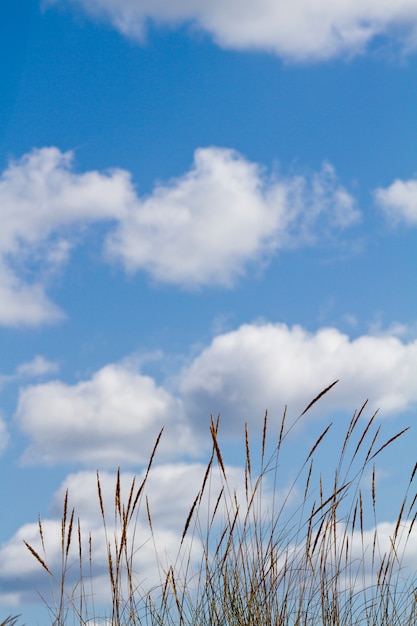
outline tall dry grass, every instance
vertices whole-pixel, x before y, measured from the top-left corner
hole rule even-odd
[[[417,513],[413,486],[417,465],[412,469],[387,547],[378,532],[376,472],[376,461],[407,429],[382,441],[375,417],[364,419],[365,405],[349,421],[341,446],[336,467],[317,474],[314,466],[321,455],[326,454],[326,442],[331,426],[326,427],[308,451],[296,477],[284,496],[277,496],[282,454],[294,423],[288,426],[285,412],[280,425],[278,441],[271,446],[268,419],[266,415],[256,455],[246,426],[244,437],[244,495],[228,479],[228,467],[223,457],[219,433],[219,421],[211,420],[210,430],[212,451],[201,485],[186,518],[175,558],[169,564],[160,555],[154,532],[154,522],[146,494],[146,486],[162,433],[158,437],[143,479],[138,485],[133,479],[126,501],[122,500],[120,469],[116,477],[114,497],[114,522],[110,528],[105,509],[99,472],[97,476],[98,503],[105,533],[110,594],[104,616],[94,605],[92,538],[88,538],[88,552],[84,555],[80,522],[68,507],[68,493],[64,502],[61,530],[61,569],[53,573],[48,566],[42,522],[38,520],[41,551],[25,544],[55,585],[55,603],[50,609],[53,625],[106,622],[115,626],[210,626],[413,626],[417,624],[416,571],[403,570],[402,556],[412,535]],[[155,557],[160,573],[160,583],[146,590],[137,580],[141,554],[135,531],[139,510],[145,510],[150,534],[155,543]],[[71,542],[77,544],[79,577],[75,585],[67,585]],[[299,419],[332,388],[331,384],[310,403]],[[213,492],[213,472],[220,472],[221,486],[217,492]]]

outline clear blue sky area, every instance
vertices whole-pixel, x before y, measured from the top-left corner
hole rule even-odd
[[[417,2],[398,0],[389,8],[372,0],[364,8],[351,1],[332,8],[325,2],[254,2],[241,7],[240,0],[148,3],[144,0],[3,0],[0,10],[0,446],[0,616],[19,612],[28,626],[41,622],[41,602],[36,594],[37,567],[21,542],[35,540],[38,512],[52,531],[65,487],[72,485],[89,516],[95,470],[141,472],[161,426],[166,426],[166,439],[157,461],[164,485],[176,480],[176,468],[184,468],[183,502],[196,493],[193,464],[206,460],[209,416],[220,414],[229,463],[238,467],[243,463],[238,447],[246,421],[256,437],[267,408],[275,428],[286,404],[292,421],[319,391],[338,378],[339,382],[291,436],[282,482],[329,421],[334,423],[325,457],[331,464],[333,445],[354,412],[368,399],[368,418],[379,408],[377,419],[386,438],[410,424],[410,430],[378,467],[381,521],[390,522],[400,480],[406,481],[415,462],[417,389],[417,50]]]

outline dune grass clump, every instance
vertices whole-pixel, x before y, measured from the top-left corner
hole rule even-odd
[[[336,468],[316,473],[315,467],[320,455],[326,454],[326,440],[332,425],[327,426],[307,452],[298,473],[284,493],[279,489],[282,454],[294,423],[288,426],[285,412],[274,444],[266,415],[255,456],[247,426],[244,433],[242,487],[232,484],[221,447],[218,420],[210,420],[212,450],[202,482],[186,518],[175,557],[170,561],[156,541],[155,524],[145,490],[162,432],[158,437],[142,482],[132,481],[126,501],[121,497],[121,472],[117,472],[114,496],[114,526],[109,527],[99,472],[97,476],[98,505],[105,533],[109,592],[106,612],[95,608],[92,538],[88,538],[88,552],[85,557],[80,522],[68,505],[68,492],[65,498],[61,529],[62,568],[58,574],[52,572],[47,562],[42,521],[38,520],[42,550],[25,544],[57,587],[55,606],[50,608],[53,625],[97,623],[118,626],[417,626],[416,571],[404,568],[403,556],[414,531],[417,495],[412,492],[417,463],[410,474],[395,522],[388,537],[382,537],[378,528],[377,510],[376,461],[408,428],[382,441],[374,416],[364,420],[365,404],[349,422],[341,443]],[[155,542],[155,560],[160,578],[147,589],[139,579],[142,539],[136,533],[139,511],[145,514],[150,538]],[[70,544],[77,544],[79,579],[68,587],[67,574],[74,564],[70,559]],[[332,385],[315,398],[298,419],[302,418],[321,397],[331,389]]]

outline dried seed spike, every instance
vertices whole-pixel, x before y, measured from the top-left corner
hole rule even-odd
[[[315,443],[308,456],[307,457],[306,461],[308,461],[315,451],[332,426],[332,423],[330,423],[327,427],[322,433]]]
[[[324,524],[325,522],[325,518],[323,518],[321,522],[314,541],[311,552],[311,555],[313,555],[317,546],[319,540],[321,536],[321,532]]]
[[[407,516],[409,516],[416,502],[417,498],[417,493],[416,493],[413,498],[412,502],[411,503],[408,510]]]
[[[207,482],[209,476],[213,461],[214,457],[213,453],[212,453],[208,464],[205,473],[200,491],[200,501],[201,501]]]
[[[362,414],[364,410],[368,403],[368,398],[363,404],[357,415],[356,422],[358,421]],[[356,426],[356,423],[355,424]]]
[[[309,487],[311,477],[312,473],[313,463],[313,458],[310,463],[310,465],[306,483],[304,495],[304,500],[306,499]]]
[[[80,519],[78,516],[77,525],[77,529],[79,552],[79,557],[80,565],[82,562],[82,543],[81,532]]]
[[[181,543],[182,544],[187,532],[196,506],[198,502],[200,497],[200,493],[198,493],[189,512],[182,535],[180,544]]]
[[[354,533],[355,529],[356,521],[357,517],[358,503],[356,502],[353,513],[352,523],[351,526],[351,530],[352,534]]]
[[[376,498],[375,479],[375,464],[373,465],[372,476],[372,483],[371,487],[372,497],[373,506],[374,514],[376,511]]]
[[[267,426],[268,412],[266,411],[265,413],[263,425],[262,444],[262,454],[261,458],[263,463],[265,452],[266,439],[267,431]]]
[[[101,485],[99,475],[99,473],[97,469],[96,475],[97,479],[97,483],[98,493],[99,502],[101,513],[103,520],[105,520],[104,508],[102,494]]]
[[[393,543],[395,543],[397,538],[398,531],[401,523],[404,510],[406,502],[406,498],[404,498],[398,517],[395,528],[393,538]]]
[[[336,380],[317,395],[308,405],[300,415],[301,418],[318,400],[322,397],[332,388],[340,381]]]
[[[215,450],[217,459],[223,474],[223,475],[226,480],[226,474],[220,449],[218,445],[217,438],[217,428],[214,427],[214,425],[213,420],[210,429],[210,430],[212,437],[213,445]]]
[[[145,475],[145,481],[151,469],[151,468],[157,448],[158,448],[164,429],[163,427],[162,427],[159,433],[152,451],[150,458]]]
[[[219,427],[220,419],[220,414],[218,414],[218,415],[215,422],[214,423],[214,419],[212,415],[210,416],[211,420],[211,424],[214,426],[216,435],[217,435]]]
[[[135,511],[140,497],[142,493],[146,483],[146,477],[147,479],[146,475],[137,491],[130,513],[129,518],[129,521],[133,516]]]
[[[112,544],[108,543],[107,548],[108,563],[109,575],[110,573],[111,589],[115,591],[115,584],[113,566],[113,562],[111,550],[111,545]]]
[[[353,432],[356,427],[361,416],[364,410],[368,403],[368,398],[363,404],[358,412],[356,412],[356,409],[348,429],[344,444],[343,445],[343,452],[345,448],[345,447]]]
[[[279,437],[278,444],[278,451],[280,448],[283,440],[284,432],[284,428],[286,419],[287,411],[287,406],[285,406],[281,422]]]
[[[320,490],[320,503],[322,506],[323,498],[323,489],[322,474],[320,474],[319,488]]]
[[[218,541],[214,556],[216,557],[220,551],[223,540],[227,532],[227,526],[225,525],[223,529],[222,533]]]
[[[410,427],[407,427],[392,437],[384,444],[371,456],[370,460],[371,460],[377,456],[380,452],[397,439],[410,429]]]
[[[367,452],[365,459],[365,464],[368,463],[373,449],[379,435],[381,427],[379,425],[375,433],[370,446]]]
[[[27,548],[31,553],[38,561],[47,572],[48,574],[52,576],[52,574],[45,562],[35,550],[24,540],[23,541]]]
[[[414,515],[409,527],[408,533],[408,537],[411,533],[416,520],[417,516],[417,511]]]
[[[374,567],[376,550],[377,542],[377,530],[375,527],[373,537],[372,557],[372,567]]]
[[[38,514],[38,521],[39,533],[41,541],[42,548],[44,553],[45,553],[45,548],[43,532],[42,524],[40,514]]]
[[[64,554],[65,546],[65,534],[67,517],[68,495],[68,488],[65,493],[63,514],[61,522],[61,542],[62,554]]]
[[[409,482],[410,485],[411,483],[412,482],[417,471],[417,463],[416,463],[413,469]]]
[[[153,532],[153,528],[151,516],[149,504],[148,497],[146,496],[145,500],[146,504],[146,508],[147,512],[148,521],[151,531],[152,532]]]
[[[373,422],[375,418],[377,413],[374,413],[368,422],[361,436],[357,445],[354,453],[352,457],[352,461],[353,461],[357,454]]]
[[[128,518],[133,497],[134,490],[136,479],[135,475],[132,480],[130,491],[126,508],[123,513],[123,517],[125,521],[126,522]]]
[[[251,466],[250,451],[249,442],[248,425],[246,421],[245,426],[245,439],[246,459],[246,464],[249,476],[251,475]]]
[[[333,500],[334,502],[336,497],[336,496],[340,494],[341,492],[346,490],[352,483],[349,481],[336,490],[333,494],[322,503],[320,505],[316,510],[315,508],[314,515],[316,515],[320,511],[328,504]]]
[[[219,505],[224,491],[224,487],[222,487],[217,498],[215,506],[213,512],[210,525],[212,525],[217,511]]]
[[[395,545],[395,540],[393,540],[390,536],[390,540],[391,548],[398,563],[400,562],[398,556],[397,551]],[[387,564],[386,571],[387,574],[388,568],[390,565],[390,560]]]
[[[117,511],[119,514],[119,518],[121,518],[121,499],[120,492],[121,494],[120,477],[120,467],[118,467],[117,472],[116,482],[115,497],[115,512]]]
[[[131,508],[129,519],[132,519],[134,512],[135,511],[140,497],[142,493],[146,483],[153,461],[157,449],[164,430],[162,427],[157,438],[152,452],[148,464],[145,474],[144,478],[141,483],[136,494],[135,499]]]
[[[308,526],[307,531],[305,544],[306,548],[306,552],[309,556],[310,554],[310,550],[312,535],[312,531],[313,517],[311,514],[308,520]]]
[[[75,510],[73,507],[71,514],[69,526],[68,528],[67,539],[65,554],[66,558],[68,557],[69,550],[71,542],[72,534],[73,523]]]

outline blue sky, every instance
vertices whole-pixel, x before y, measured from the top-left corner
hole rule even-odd
[[[254,434],[260,431],[265,409],[276,424],[286,404],[292,420],[322,388],[339,378],[340,382],[290,439],[300,456],[328,422],[333,420],[335,437],[367,398],[387,437],[410,424],[409,434],[385,457],[380,472],[382,521],[390,522],[399,483],[414,467],[416,446],[417,356],[416,228],[417,224],[417,2],[412,0],[330,3],[286,2],[203,1],[87,0],[4,0],[1,7],[0,108],[0,449],[2,514],[0,528],[0,613],[23,612],[27,624],[34,623],[39,601],[32,587],[38,580],[36,567],[22,548],[22,538],[34,538],[38,513],[52,525],[59,516],[59,498],[67,484],[74,487],[75,501],[87,502],[96,468],[111,474],[119,464],[126,472],[141,472],[160,426],[167,426],[157,465],[164,485],[183,480],[181,507],[193,496],[194,467],[205,460],[209,415],[219,413],[231,464],[239,468],[241,457],[235,452],[246,421]],[[163,487],[154,486],[156,500],[166,497]]]

